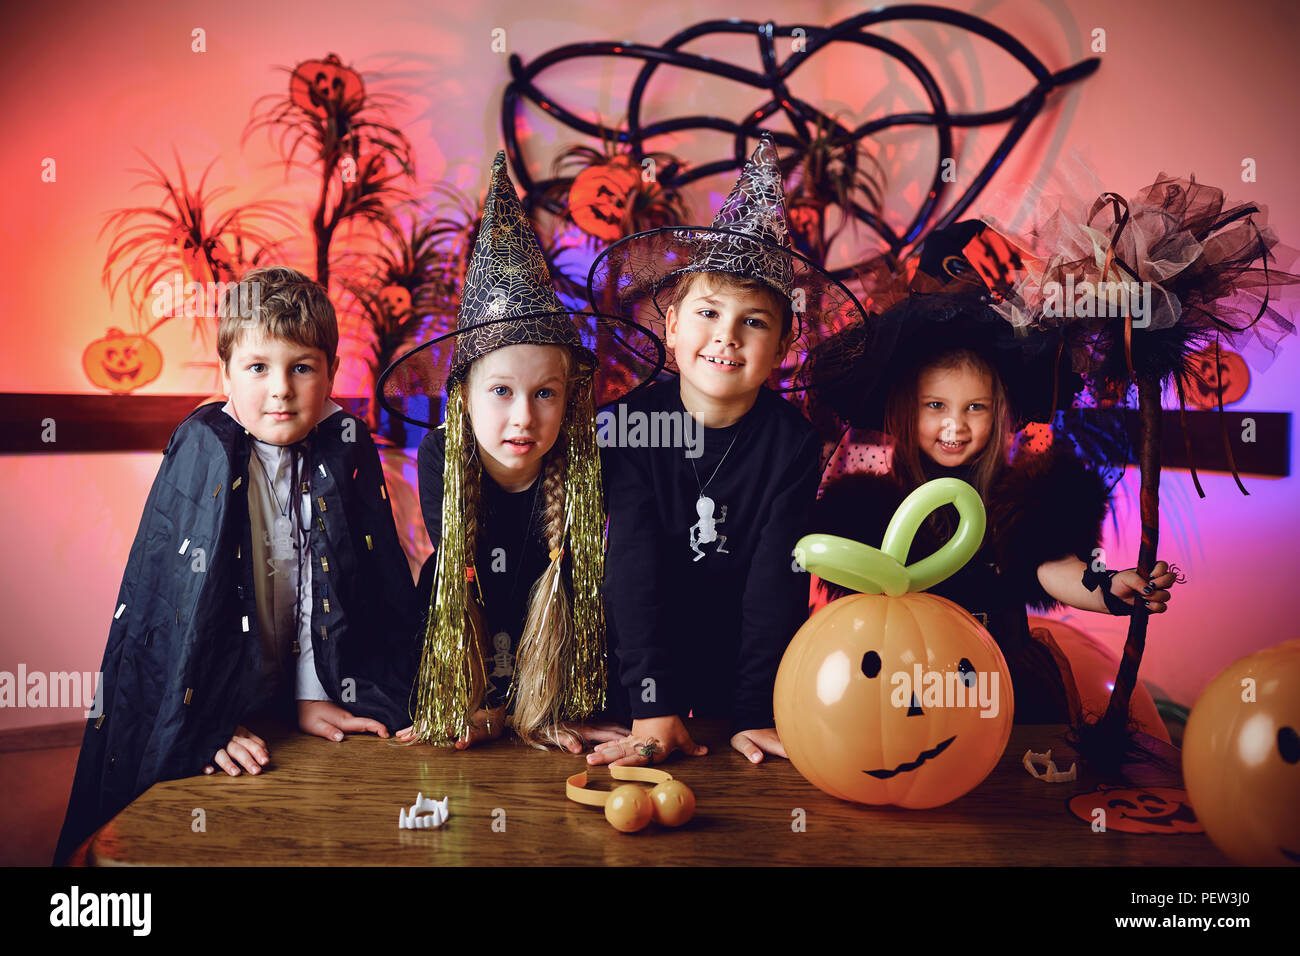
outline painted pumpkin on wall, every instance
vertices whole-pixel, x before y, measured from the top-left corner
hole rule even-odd
[[[954,573],[977,551],[984,534],[984,510],[973,488],[955,479],[940,479],[919,487],[899,508],[886,533],[883,551],[830,535],[807,535],[795,549],[802,566],[825,579],[866,593],[841,598],[820,609],[796,634],[782,659],[773,693],[776,728],[794,766],[811,783],[839,799],[912,808],[938,807],[963,795],[983,781],[1004,752],[1013,722],[1014,698],[1006,662],[992,637],[968,612],[942,597],[917,593]],[[898,555],[906,556],[917,527],[928,513],[946,502],[956,504],[962,519],[956,534],[938,553],[904,568]]]
[[[1197,700],[1188,719],[1183,741],[1183,774],[1189,797],[1209,837],[1227,856],[1246,866],[1300,865],[1300,736],[1300,640],[1293,640],[1242,658],[1216,676]]]
[[[1187,404],[1204,409],[1217,408],[1219,400],[1218,391],[1222,387],[1222,401],[1225,406],[1243,398],[1250,385],[1250,372],[1245,360],[1234,352],[1219,349],[1217,356],[1213,347],[1192,355],[1188,360],[1192,375],[1186,391]]]
[[[347,110],[350,104],[358,103],[364,95],[364,84],[359,73],[343,65],[336,54],[331,53],[323,60],[309,60],[298,64],[291,73],[290,84],[290,99],[301,109],[323,119]]]
[[[641,185],[641,171],[628,156],[616,156],[605,163],[588,167],[576,176],[570,188],[568,205],[573,221],[587,234],[605,241],[614,241],[623,237],[625,220],[629,207]],[[651,184],[651,188],[658,188],[656,184]]]
[[[126,394],[156,379],[160,374],[163,362],[161,351],[153,342],[143,335],[127,334],[116,328],[109,328],[105,337],[90,344],[82,354],[83,369],[92,384],[116,394]]]

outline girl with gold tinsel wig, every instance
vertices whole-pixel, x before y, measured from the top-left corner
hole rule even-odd
[[[602,600],[604,515],[594,405],[614,400],[614,374],[623,390],[656,375],[664,356],[658,339],[633,323],[568,309],[557,298],[544,256],[506,173],[504,153],[497,153],[474,249],[467,271],[457,329],[399,358],[381,379],[385,406],[408,421],[428,427],[420,412],[446,391],[445,421],[420,444],[421,503],[435,549],[421,576],[421,592],[429,597],[423,657],[415,685],[413,723],[399,738],[456,743],[458,749],[500,735],[507,706],[517,735],[534,746],[554,745],[577,751],[586,740],[612,739],[617,733],[579,723],[605,710],[608,673]],[[440,360],[450,342],[452,355],[445,369]]]

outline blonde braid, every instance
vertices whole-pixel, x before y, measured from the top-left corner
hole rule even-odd
[[[544,536],[551,553],[551,561],[531,589],[528,610],[518,650],[515,682],[512,687],[514,702],[513,724],[519,737],[534,746],[544,748],[546,744],[559,744],[553,730],[561,718],[561,698],[564,682],[565,650],[572,642],[572,618],[567,590],[561,577],[565,523],[565,493],[566,451],[562,438],[549,454],[539,490],[543,500]]]

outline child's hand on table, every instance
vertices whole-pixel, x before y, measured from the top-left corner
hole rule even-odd
[[[504,731],[505,726],[506,710],[504,706],[488,710],[480,709],[473,715],[469,734],[458,739],[455,744],[455,749],[462,750],[482,741],[499,739]],[[415,737],[413,725],[397,731],[395,737],[403,742],[412,741]]]
[[[341,742],[345,733],[374,733],[386,739],[389,735],[387,728],[381,723],[373,719],[356,717],[349,712],[328,700],[299,700],[297,704],[299,729],[305,733]]]
[[[555,738],[566,742],[562,744],[568,751],[575,754],[582,753],[586,745],[617,741],[631,733],[629,728],[620,724],[603,722],[587,724],[570,722],[556,725],[551,729]]]
[[[689,756],[702,756],[708,753],[708,748],[693,741],[678,715],[633,720],[631,735],[598,746],[587,758],[588,763],[594,765],[610,764],[615,766],[634,765],[644,765],[661,762],[678,749]],[[648,748],[650,754],[643,753]]]
[[[458,750],[463,750],[483,741],[494,740],[501,737],[505,728],[506,708],[503,706],[486,710],[480,709],[472,717],[469,733],[457,740],[453,747]]]
[[[266,748],[265,741],[240,725],[226,746],[216,752],[212,764],[205,766],[204,774],[214,773],[214,764],[232,776],[239,776],[241,765],[249,774],[258,774],[264,765],[269,762],[269,752]]]
[[[764,754],[768,754],[788,759],[788,756],[775,728],[763,728],[738,732],[731,738],[731,745],[755,764],[761,762]]]

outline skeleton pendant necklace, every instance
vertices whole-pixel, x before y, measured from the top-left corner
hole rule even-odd
[[[698,545],[718,542],[717,553],[728,553],[725,548],[726,536],[718,534],[716,526],[726,521],[727,506],[723,505],[719,516],[715,518],[715,501],[705,495],[704,491],[716,476],[739,437],[741,431],[738,429],[727,449],[707,481],[701,485],[694,460],[688,458],[696,481],[699,495],[696,502],[697,521],[689,530],[689,544],[696,557],[692,559],[697,562],[705,557],[705,553]]]

